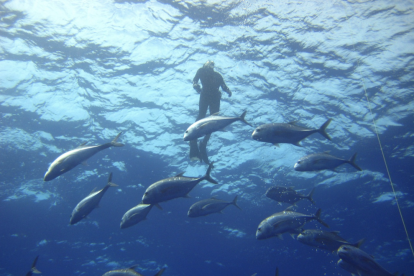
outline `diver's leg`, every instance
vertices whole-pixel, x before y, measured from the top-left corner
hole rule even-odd
[[[206,147],[211,135],[212,134],[207,134],[204,138],[199,144],[199,150],[201,158],[206,164],[210,164],[210,162],[208,158]],[[212,95],[209,99],[209,105],[210,115],[219,112],[220,108],[220,105],[221,93],[216,95]]]
[[[206,164],[210,164],[210,162],[208,158],[207,151],[206,149],[207,143],[211,135],[212,134],[207,134],[204,138],[204,139],[199,142],[199,151],[202,162],[203,160]]]
[[[205,93],[201,93],[200,95],[199,102],[199,112],[198,116],[196,120],[197,121],[205,117],[208,107],[208,100],[206,97]],[[202,160],[199,150],[197,142],[197,139],[189,142],[190,144],[190,159],[195,161]]]
[[[209,103],[208,98],[206,94],[202,92],[200,95],[199,102],[199,112],[198,116],[196,120],[197,121],[205,117],[207,112],[208,106],[209,108]]]

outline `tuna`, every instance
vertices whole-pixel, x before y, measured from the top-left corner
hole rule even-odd
[[[131,267],[126,269],[121,269],[109,271],[102,275],[105,276],[143,276],[143,275],[135,271],[135,268],[139,265],[135,265]],[[163,268],[157,272],[154,276],[160,276],[165,270],[165,268]]]
[[[222,213],[222,210],[226,208],[226,207],[230,205],[234,205],[235,206],[241,210],[241,209],[237,204],[237,194],[232,202],[227,202],[219,199],[213,198],[202,200],[193,204],[190,208],[188,212],[188,217],[197,217],[204,216],[215,213]]]
[[[92,191],[89,195],[79,202],[73,211],[71,216],[70,223],[71,225],[75,224],[86,217],[90,213],[96,208],[99,207],[99,203],[104,194],[105,194],[109,187],[114,187],[119,186],[111,182],[112,180],[112,173],[110,173],[109,176],[107,185],[102,189],[98,191]]]
[[[218,184],[217,181],[210,177],[210,173],[213,167],[213,162],[211,162],[209,166],[205,175],[199,178],[193,177],[189,177],[183,176],[183,173],[181,173],[173,177],[172,177],[158,181],[150,185],[146,190],[142,198],[142,203],[147,204],[154,204],[159,207],[158,203],[181,197],[188,197],[188,193],[199,183],[204,180],[206,180],[214,184]]]
[[[319,129],[311,129],[297,126],[293,123],[279,123],[265,124],[258,127],[253,131],[252,136],[253,139],[258,141],[271,143],[277,146],[280,143],[289,143],[297,146],[301,146],[300,141],[313,134],[318,133],[325,137],[326,139],[331,140],[329,136],[326,132],[327,127],[331,121],[329,118]]]
[[[349,160],[339,158],[331,155],[326,152],[322,153],[317,153],[308,155],[300,158],[294,166],[295,171],[308,171],[331,170],[335,170],[339,166],[343,164],[349,164],[359,171],[363,171],[355,162],[357,154],[356,152]]]
[[[216,131],[220,130],[229,125],[237,121],[241,121],[247,125],[251,126],[245,119],[246,111],[244,111],[240,117],[226,117],[218,116],[214,114],[208,117],[199,120],[194,123],[185,131],[183,139],[186,141],[195,140],[200,137],[210,134]]]
[[[315,204],[312,198],[315,189],[314,187],[308,195],[303,195],[296,192],[293,188],[289,187],[277,186],[273,186],[266,191],[265,195],[269,198],[278,202],[288,203],[290,204],[294,204],[300,200],[303,199],[307,199],[313,203],[314,204]]]
[[[256,232],[256,238],[259,240],[270,238],[276,236],[282,240],[282,234],[286,233],[290,233],[293,238],[293,234],[298,234],[301,232],[302,228],[308,221],[316,220],[320,223],[326,227],[330,227],[320,219],[321,209],[320,209],[313,215],[307,215],[291,211],[290,212],[289,208],[284,211],[275,214],[267,218],[260,223]]]
[[[398,275],[398,273],[391,273],[386,270],[375,261],[373,257],[360,249],[349,245],[341,245],[337,251],[338,255],[343,261],[348,264],[342,264],[341,267],[345,267],[349,269],[351,268],[358,272],[358,275],[383,276],[391,276]]]
[[[140,222],[141,221],[146,220],[146,217],[152,208],[153,205],[147,204],[138,204],[138,205],[132,208],[126,212],[123,216],[120,224],[120,228],[123,229],[130,227]]]
[[[307,229],[302,232],[297,236],[297,240],[302,243],[311,246],[326,250],[331,252],[336,251],[342,245],[349,245],[360,248],[359,247],[364,242],[364,238],[356,243],[352,244],[350,243],[340,236],[338,231],[334,231],[330,232],[317,229]]]
[[[85,146],[86,143],[81,144],[80,146],[59,156],[57,159],[52,162],[44,176],[44,181],[50,181],[74,168],[78,165],[84,162],[89,158],[99,152],[110,147],[121,147],[125,145],[116,141],[122,133],[121,131],[110,143],[108,143],[96,146]]]

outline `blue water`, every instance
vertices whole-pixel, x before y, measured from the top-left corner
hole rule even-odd
[[[414,275],[414,259],[388,177],[383,155],[387,161],[407,233],[414,236],[414,158],[413,73],[414,1],[225,1],[101,1],[15,0],[1,3],[0,42],[0,276],[25,275],[35,257],[39,255],[37,267],[45,275],[101,275],[110,270],[138,265],[136,270],[144,275],[154,275],[162,266],[167,268],[163,275],[273,275],[277,266],[281,275],[351,275],[336,265],[339,256],[301,244],[285,234],[283,239],[256,240],[255,233],[260,222],[267,217],[286,208],[287,204],[279,205],[263,195],[271,185],[292,186],[305,195],[315,186],[314,205],[305,200],[297,203],[296,211],[313,215],[321,207],[323,220],[350,242],[367,239],[360,249],[374,256],[376,261],[389,271]],[[189,160],[188,145],[181,136],[198,115],[198,94],[193,90],[191,81],[200,66],[211,59],[233,93],[231,99],[224,93],[221,102],[221,116],[235,116],[247,110],[246,120],[256,127],[266,123],[293,122],[311,128],[317,128],[329,118],[333,120],[327,130],[333,142],[315,134],[305,139],[300,147],[284,144],[277,147],[251,139],[252,128],[237,121],[224,132],[213,133],[207,149],[211,160],[216,162],[211,176],[220,183],[215,187],[204,180],[191,191],[190,198],[181,198],[162,203],[163,210],[153,208],[145,221],[125,230],[118,229],[122,214],[140,202],[145,189],[154,182],[184,172],[186,176],[202,177],[208,166]],[[86,166],[81,165],[50,182],[44,182],[43,177],[50,163],[61,154],[85,142],[94,146],[111,141],[120,130],[123,147],[106,149],[89,159]],[[346,159],[358,152],[357,163],[364,171],[358,172],[346,164],[336,172],[301,173],[293,170],[294,163],[302,156],[322,150]],[[88,218],[73,226],[68,224],[73,208],[96,187],[100,189],[105,185],[110,171],[118,187],[109,189],[96,210]],[[220,214],[188,219],[187,212],[192,203],[213,196],[230,201],[238,194],[241,211],[231,205]],[[304,228],[324,228],[316,222],[309,222]],[[377,138],[377,132],[380,137],[383,153]]]

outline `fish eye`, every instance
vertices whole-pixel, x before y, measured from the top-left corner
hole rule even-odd
[[[296,162],[299,164],[302,162],[300,161]]]
[[[258,231],[261,231],[261,227],[260,228],[259,226]]]
[[[258,132],[262,129],[256,129],[257,133]]]

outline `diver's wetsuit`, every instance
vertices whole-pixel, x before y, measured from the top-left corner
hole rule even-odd
[[[196,121],[197,121],[205,117],[208,106],[211,114],[219,112],[220,106],[221,93],[219,90],[220,85],[224,92],[231,93],[230,90],[226,85],[222,76],[217,72],[210,68],[201,67],[197,72],[193,80],[193,86],[197,84],[200,79],[202,86],[201,94],[199,91],[196,91],[200,93],[199,106],[199,113]]]
[[[220,106],[221,93],[219,90],[220,87],[231,96],[231,91],[226,85],[224,81],[222,76],[212,68],[206,67],[201,67],[197,72],[193,80],[193,86],[200,95],[199,104],[199,113],[196,121],[200,120],[206,116],[207,110],[209,107],[210,115],[219,112]],[[208,158],[206,152],[206,146],[209,139],[211,135],[206,135],[200,143],[200,152],[197,146],[197,140],[190,141],[190,158],[202,159],[205,163],[209,164]],[[202,89],[199,88],[198,81],[200,80],[202,85]]]

